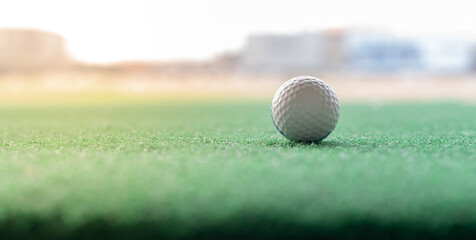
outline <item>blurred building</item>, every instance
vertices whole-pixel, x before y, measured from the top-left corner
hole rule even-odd
[[[250,36],[242,53],[240,61],[241,68],[248,71],[259,72],[297,72],[323,69],[326,65],[326,58],[325,54],[327,42],[322,35],[309,33],[292,35],[266,35],[266,34]]]
[[[457,73],[468,73],[475,70],[473,66],[476,59],[474,52],[475,43],[470,41],[455,37],[402,37],[387,33],[383,34],[379,33],[359,32],[347,32],[343,38],[342,46],[347,56],[344,62],[342,62],[344,69],[351,71],[368,72],[410,72],[448,74]]]
[[[37,30],[23,29],[0,29],[0,71],[10,71],[25,72],[38,71],[61,70],[67,68],[71,62],[66,50],[65,41],[62,37],[56,34]]]
[[[417,42],[402,38],[397,37],[387,33],[369,32],[345,32],[341,38],[341,46],[346,54],[346,58],[341,62],[342,68],[348,71],[371,72],[386,72],[409,71],[419,71],[422,67],[422,52]]]
[[[417,39],[418,45],[422,55],[422,67],[426,72],[437,73],[466,73],[476,71],[475,67],[476,59],[476,44],[469,40],[459,38],[437,37],[433,38],[429,38]]]
[[[337,71],[375,73],[419,72],[417,73],[466,73],[475,71],[476,55],[474,50],[476,45],[472,42],[457,38],[443,38],[429,37],[425,38],[411,37],[403,37],[380,31],[346,30],[334,30],[325,32],[288,35],[256,35],[250,37],[241,54],[240,66],[244,71],[259,72],[290,73],[301,72]]]

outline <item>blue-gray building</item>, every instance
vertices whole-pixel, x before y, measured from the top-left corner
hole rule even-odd
[[[405,37],[383,32],[373,31],[351,31],[329,31],[317,33],[307,33],[287,35],[278,35],[264,34],[251,36],[242,52],[240,60],[240,67],[246,71],[259,72],[272,72],[285,73],[304,72],[337,71],[373,73],[388,73],[407,72],[430,73],[467,73],[475,70],[476,60],[475,42],[458,38],[424,37]]]

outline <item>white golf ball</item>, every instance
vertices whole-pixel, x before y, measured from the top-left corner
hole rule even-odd
[[[308,141],[310,142],[319,141],[327,137],[333,131],[337,124],[340,110],[338,99],[334,91],[330,88],[328,84],[321,80],[310,76],[300,76],[291,79],[284,83],[277,91],[272,102],[271,110],[273,122],[280,133],[290,140],[297,141]]]

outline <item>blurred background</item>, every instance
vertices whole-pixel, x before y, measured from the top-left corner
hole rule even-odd
[[[225,98],[270,100],[277,89],[284,81],[297,75],[312,75],[327,81],[336,91],[342,101],[472,101],[476,100],[476,15],[473,1],[418,1],[406,0],[391,2],[369,0],[355,1],[311,1],[304,0],[282,1],[222,1],[216,0],[178,1],[127,0],[105,1],[63,1],[57,0],[35,1],[20,0],[0,3],[0,104],[51,104],[69,102],[129,102],[162,99],[182,100],[197,99],[221,99]]]

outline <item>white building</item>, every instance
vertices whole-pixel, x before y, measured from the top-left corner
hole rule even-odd
[[[416,39],[422,54],[422,69],[427,72],[436,73],[463,73],[475,71],[476,57],[476,44],[473,42],[468,40],[457,38],[450,38],[434,37],[432,38],[426,38]]]
[[[243,50],[240,62],[241,67],[246,70],[256,72],[300,72],[313,71],[324,68],[325,62],[325,46],[326,42],[322,35],[307,33],[292,35],[268,35],[264,34],[250,36]]]

